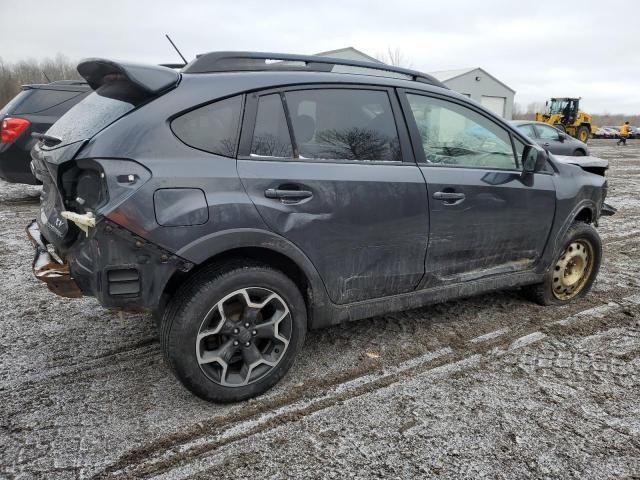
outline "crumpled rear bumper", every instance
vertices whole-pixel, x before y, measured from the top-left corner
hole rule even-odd
[[[166,284],[176,271],[184,273],[189,272],[195,265],[153,244],[112,222],[104,218],[83,232],[79,232],[75,241],[66,251],[62,262],[45,237],[41,232],[37,221],[32,221],[27,228],[28,235],[35,249],[35,257],[33,263],[33,274],[40,280],[46,283],[51,292],[64,297],[73,298],[84,296],[94,296],[104,307],[137,311],[156,308],[160,302]]]
[[[54,259],[47,247],[47,241],[41,234],[36,220],[33,220],[26,229],[29,238],[35,249],[34,259],[32,265],[34,276],[45,283],[50,291],[60,296],[71,298],[78,298],[84,295],[71,275],[68,263],[61,263]]]

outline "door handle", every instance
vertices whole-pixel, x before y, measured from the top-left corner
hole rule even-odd
[[[307,190],[279,189],[270,188],[265,190],[264,194],[266,198],[274,199],[278,199],[286,201],[299,201],[313,196],[312,192]]]
[[[466,197],[464,193],[454,192],[447,192],[442,191],[433,193],[433,198],[437,200],[442,200],[447,205],[455,205],[460,203],[465,200]]]
[[[549,144],[551,143],[547,142],[543,144],[543,146],[548,147],[551,145]]]

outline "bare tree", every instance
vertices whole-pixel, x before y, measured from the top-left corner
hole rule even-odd
[[[375,58],[384,63],[394,66],[409,68],[413,67],[412,66],[412,62],[405,55],[399,47],[394,48],[388,47],[387,52],[385,53],[378,53]]]
[[[20,92],[21,86],[25,84],[48,83],[48,81],[81,79],[76,69],[76,63],[71,61],[66,57],[60,54],[52,59],[50,58],[39,61],[32,59],[28,59],[13,63],[6,63],[0,57],[0,108],[10,101],[16,95]]]

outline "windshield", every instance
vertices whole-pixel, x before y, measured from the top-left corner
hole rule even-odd
[[[563,112],[569,103],[569,100],[565,99],[552,99],[549,105],[549,114],[563,113]]]

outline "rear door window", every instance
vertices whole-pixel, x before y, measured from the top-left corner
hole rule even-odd
[[[271,94],[260,97],[258,105],[251,150],[251,156],[272,157],[293,157],[293,152],[292,145],[288,126],[281,98],[279,94]]]
[[[285,97],[291,120],[295,141],[300,158],[308,159],[378,161],[402,161],[397,130],[387,91],[348,89],[311,89],[286,92]]]
[[[241,118],[243,97],[241,95],[209,104],[191,111],[178,117],[171,122],[171,127],[174,133],[181,141],[190,146],[208,152],[229,157],[234,157],[238,138],[239,124]]]

